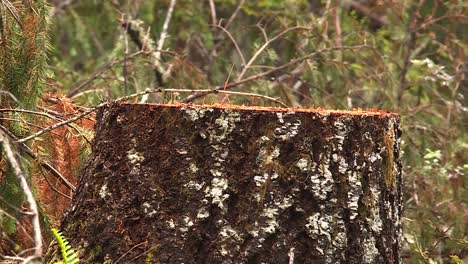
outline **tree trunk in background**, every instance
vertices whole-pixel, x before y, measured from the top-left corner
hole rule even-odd
[[[400,263],[401,218],[402,208],[399,116],[393,114],[378,112],[359,112],[233,107],[205,107],[186,105],[114,104],[99,111],[93,153],[82,173],[72,208],[63,220],[62,232],[79,252],[83,263],[180,263]],[[50,260],[57,251],[57,247],[51,247],[46,258]]]

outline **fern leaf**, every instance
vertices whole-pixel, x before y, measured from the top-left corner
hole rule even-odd
[[[55,264],[75,264],[79,262],[79,258],[78,255],[73,249],[66,238],[64,237],[62,233],[55,228],[52,228],[52,232],[58,243],[60,248],[63,261],[61,261]]]

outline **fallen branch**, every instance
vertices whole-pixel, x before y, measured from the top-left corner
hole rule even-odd
[[[42,257],[42,239],[38,208],[32,191],[29,186],[26,178],[22,171],[21,166],[12,147],[11,147],[9,138],[4,132],[0,130],[0,141],[2,144],[6,157],[12,168],[14,173],[18,179],[21,188],[26,197],[27,202],[28,202],[32,219],[33,234],[35,247],[34,250],[34,254],[32,257]]]
[[[104,102],[96,106],[89,109],[74,117],[57,123],[21,139],[14,141],[17,143],[24,143],[42,135],[57,128],[67,125],[80,119],[111,103],[126,101],[134,98],[148,94],[155,93],[188,93],[211,94],[221,93],[235,95],[247,96],[261,98],[275,102],[285,107],[289,107],[279,100],[268,96],[252,93],[237,92],[229,91],[220,91],[220,89],[206,89],[202,90],[180,89],[169,89],[157,88],[155,89],[146,89],[143,91],[130,95],[122,97],[110,102]],[[229,84],[225,86],[228,88],[233,86]]]

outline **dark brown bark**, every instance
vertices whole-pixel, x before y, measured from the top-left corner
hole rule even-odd
[[[393,114],[378,112],[351,112],[279,109],[216,107],[211,108],[186,105],[115,104],[101,110],[98,116],[93,154],[81,176],[73,206],[62,222],[62,230],[85,263],[143,263],[150,260],[155,263],[400,263],[401,213],[401,177],[399,116]],[[50,248],[47,259],[51,257],[55,248]]]

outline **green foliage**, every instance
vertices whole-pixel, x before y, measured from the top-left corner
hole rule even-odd
[[[235,81],[245,66],[233,42],[236,42],[247,62],[265,42],[284,30],[298,25],[305,26],[309,30],[292,31],[273,42],[259,55],[244,77],[253,76],[319,50],[336,48],[338,44],[346,48],[319,53],[302,63],[233,88],[240,91],[253,92],[279,98],[286,103],[299,106],[348,109],[359,108],[381,108],[402,114],[403,139],[402,144],[405,178],[404,249],[407,263],[442,262],[463,263],[463,257],[468,255],[466,216],[468,200],[468,142],[466,138],[468,82],[466,78],[467,33],[466,4],[462,1],[364,1],[374,18],[338,1],[275,0],[245,1],[227,29],[232,38],[212,24],[210,7],[206,1],[178,0],[163,48],[171,52],[162,52],[161,63],[172,70],[164,84],[169,88],[204,89],[222,85],[229,79],[230,84]],[[46,34],[48,23],[46,1],[34,1],[35,7],[31,9],[18,9],[20,25],[11,14],[2,9],[4,29],[0,38],[0,89],[11,93],[18,98],[21,107],[33,107],[47,77],[53,78],[57,89],[64,94],[91,79],[74,101],[90,107],[108,97],[113,98],[143,90],[155,84],[155,74],[151,55],[145,54],[108,67],[109,62],[119,61],[139,50],[119,24],[122,14],[141,20],[148,37],[157,43],[165,20],[170,1],[109,1],[81,0],[57,10],[51,18],[51,43],[54,48],[48,61],[53,68],[47,73],[47,53],[49,46]],[[225,26],[237,8],[238,0],[215,0],[218,24]],[[271,104],[267,102],[231,96],[229,102],[233,104]],[[19,192],[15,184],[0,186],[3,197],[13,197]],[[220,103],[221,97],[212,95],[201,99],[196,103]],[[0,106],[13,107],[17,104],[2,93]],[[177,96],[153,96],[150,101],[161,102],[172,100]],[[299,79],[307,85],[303,91],[294,91],[294,81]],[[281,82],[273,82],[271,77],[285,76],[292,76]],[[361,49],[345,49],[357,45],[364,45]],[[375,17],[384,18],[384,23],[376,22]],[[25,128],[19,125],[16,131],[20,134]],[[13,230],[14,223],[8,223],[9,231]]]
[[[463,246],[468,237],[463,214],[467,211],[468,197],[467,163],[468,143],[464,135],[466,130],[466,98],[467,94],[466,69],[466,4],[462,1],[364,1],[372,14],[385,19],[385,23],[379,24],[371,17],[338,1],[287,1],[263,0],[259,1],[246,1],[227,29],[248,62],[263,44],[284,29],[299,25],[308,26],[309,30],[290,32],[272,43],[255,60],[245,77],[252,76],[318,50],[336,47],[338,41],[344,48],[364,44],[367,48],[352,50],[343,49],[319,53],[299,66],[294,66],[234,89],[277,97],[291,105],[346,109],[361,108],[381,108],[402,114],[403,141],[402,145],[405,176],[405,250],[410,256],[406,260],[411,263],[433,260],[438,262],[449,261],[451,255],[462,257],[467,253]],[[178,55],[163,54],[162,63],[174,68],[165,86],[172,88],[203,89],[225,84],[232,67],[230,82],[236,80],[244,65],[231,39],[222,31],[212,26],[210,8],[207,2],[183,0],[177,2],[164,47]],[[115,22],[119,19],[119,12],[107,1],[99,2],[87,0],[81,1],[54,18],[54,56],[55,74],[64,87],[72,87],[90,78],[99,66],[112,60],[123,59],[125,39]],[[120,10],[138,17],[144,22],[151,38],[157,43],[170,1],[143,1],[140,6],[127,1],[120,1]],[[150,58],[142,56],[128,63],[129,93],[143,90],[154,82]],[[107,71],[87,89],[106,87],[112,98],[122,95],[123,66],[119,64]],[[239,1],[231,0],[215,0],[218,23],[224,26],[236,9]],[[292,77],[279,84],[268,79],[297,71],[297,76],[308,85],[300,101],[293,89]],[[271,104],[248,98],[230,97],[229,102],[235,104]],[[79,99],[81,103],[95,104],[100,96],[89,93]],[[221,102],[218,96],[208,96],[197,103]],[[164,102],[174,97],[154,96],[153,102]],[[128,41],[130,53],[136,51],[135,45]],[[97,13],[98,5],[108,11]],[[67,40],[66,45],[60,45],[63,39]],[[75,53],[71,57],[69,51],[74,49]],[[338,18],[340,29],[335,26]]]
[[[63,260],[59,262],[55,263],[58,264],[74,264],[79,263],[79,259],[78,255],[61,232],[54,228],[52,228],[52,232],[55,238],[59,245],[61,253]]]

